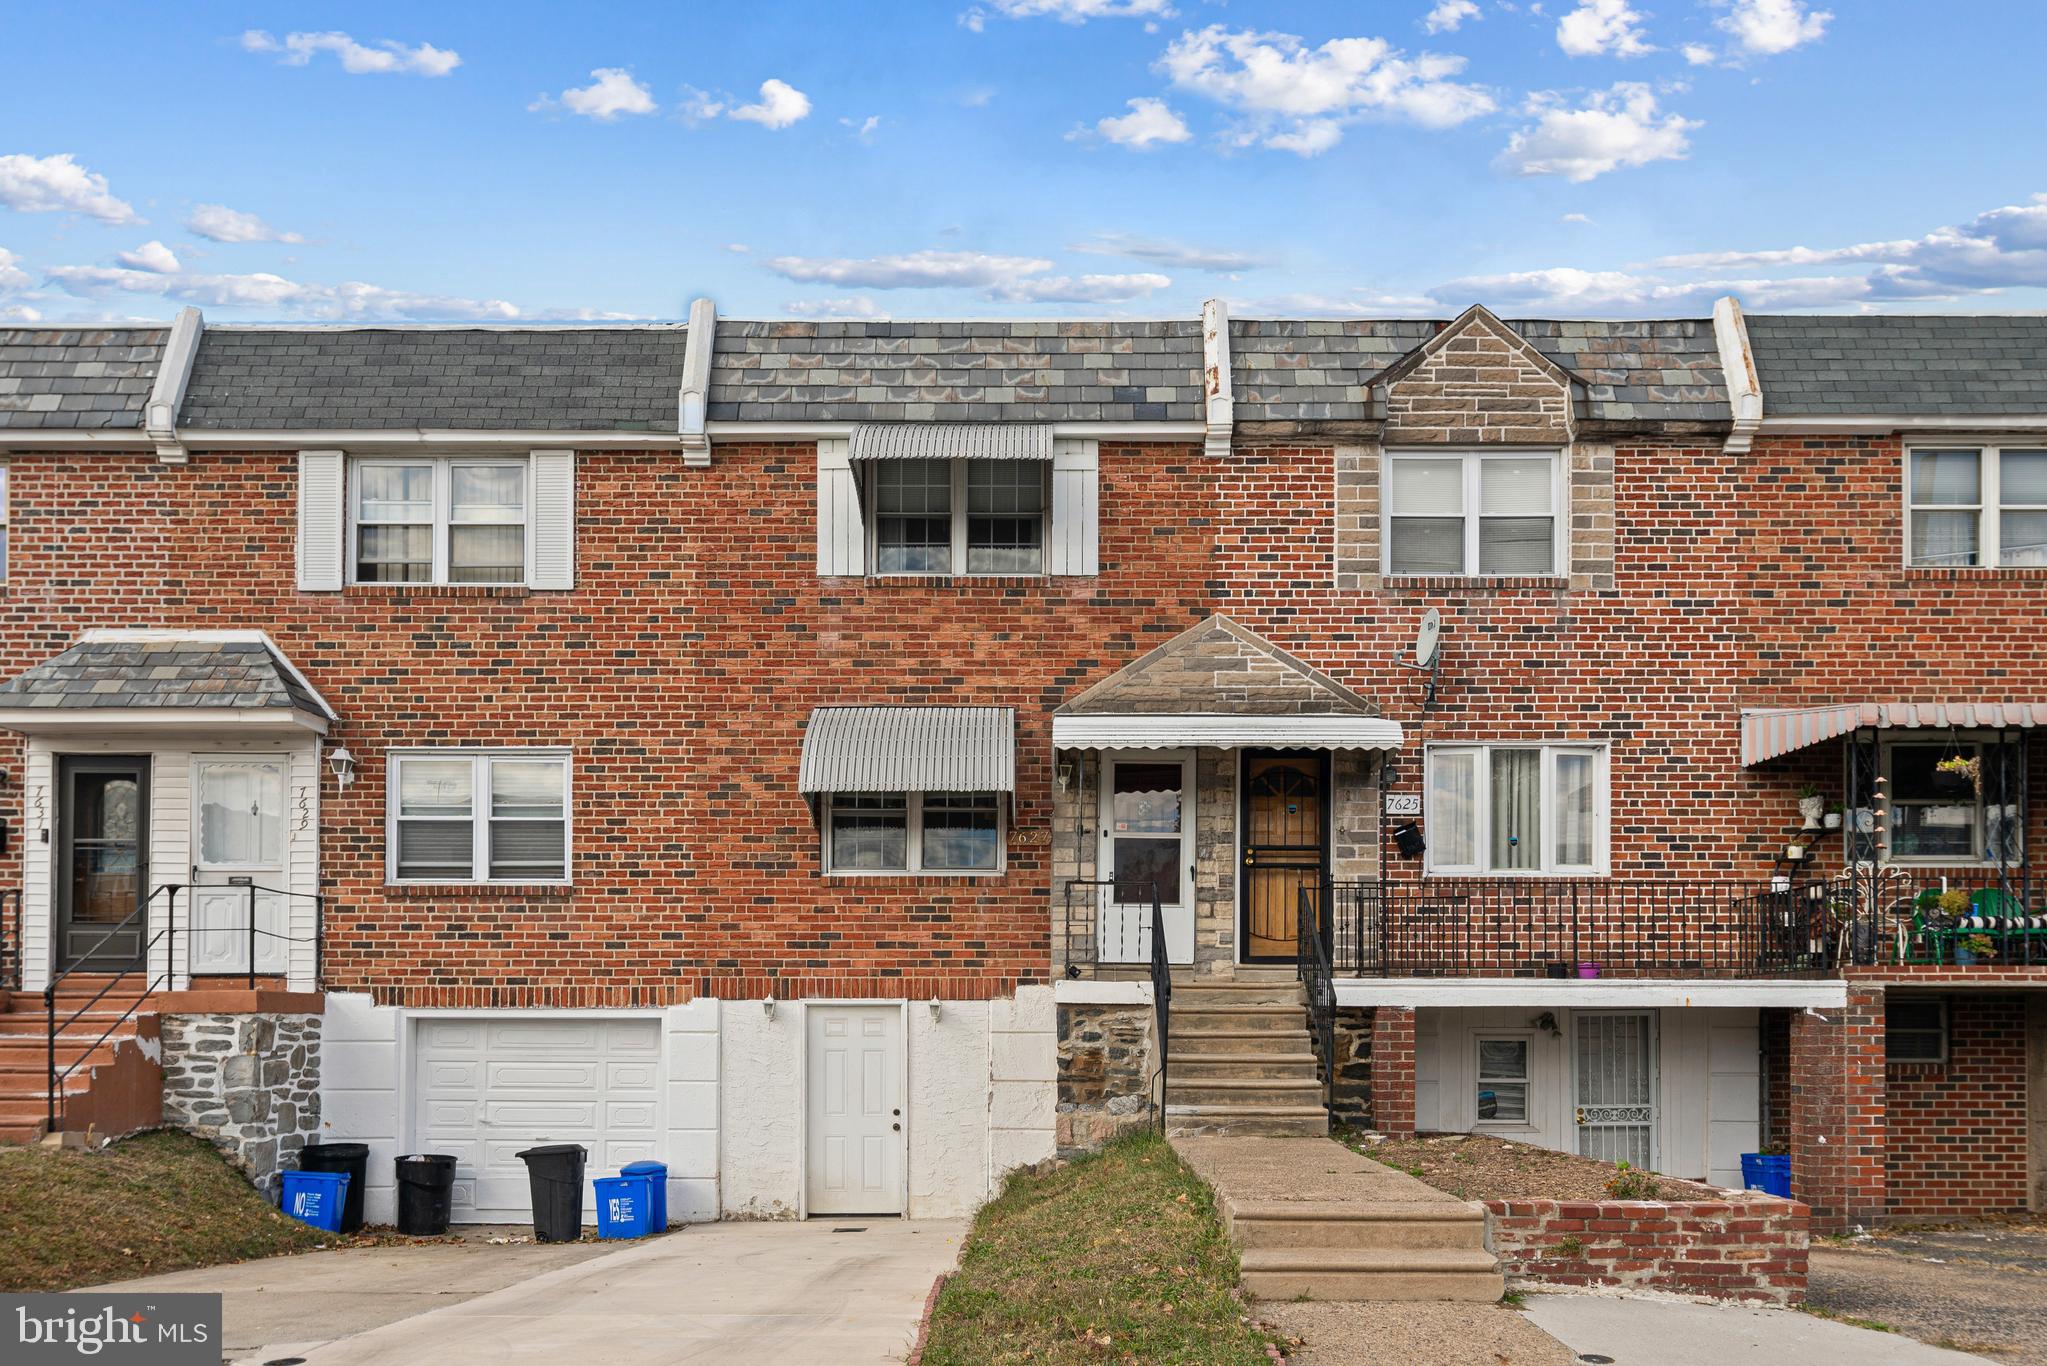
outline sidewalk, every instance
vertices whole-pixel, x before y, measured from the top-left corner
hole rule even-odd
[[[1522,1314],[1578,1355],[1580,1360],[1601,1358],[1623,1366],[1777,1366],[1790,1362],[1803,1366],[1955,1366],[1987,1359],[1933,1347],[1903,1336],[1860,1328],[1795,1311],[1634,1298],[1530,1294]]]

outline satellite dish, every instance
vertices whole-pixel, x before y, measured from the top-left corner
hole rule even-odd
[[[1421,619],[1414,646],[1415,667],[1426,669],[1434,665],[1439,648],[1440,616],[1438,609],[1430,608]]]

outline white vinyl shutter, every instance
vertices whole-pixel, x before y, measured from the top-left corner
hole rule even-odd
[[[862,576],[865,572],[865,531],[862,521],[856,471],[851,464],[847,439],[820,439],[817,444],[817,501],[818,575],[823,576]]]
[[[532,453],[530,530],[531,550],[529,585],[536,589],[569,589],[574,587],[576,515],[574,450],[537,450]]]
[[[1099,506],[1098,441],[1066,438],[1055,442],[1053,466],[1052,509],[1049,538],[1048,573],[1057,576],[1090,576],[1098,574]]]
[[[309,591],[338,591],[343,587],[347,519],[345,501],[346,478],[344,453],[338,450],[301,451],[299,455],[298,522],[296,553],[297,587]]]

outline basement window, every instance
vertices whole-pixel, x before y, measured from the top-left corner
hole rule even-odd
[[[1947,1060],[1948,1038],[1946,1002],[1941,999],[1894,999],[1886,1004],[1886,1059],[1888,1063],[1942,1063]]]
[[[1528,1121],[1529,1059],[1529,1041],[1525,1038],[1481,1038],[1477,1041],[1476,1100],[1476,1118],[1479,1123],[1524,1124]]]

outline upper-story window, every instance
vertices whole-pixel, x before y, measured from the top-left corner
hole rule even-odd
[[[1044,462],[1013,460],[890,459],[871,462],[873,564],[879,574],[1035,575],[1044,572],[1047,472]]]
[[[1971,446],[1910,449],[1907,453],[1907,564],[1916,567],[2047,567],[2047,447]]]
[[[557,883],[569,880],[569,758],[562,751],[516,749],[488,751],[423,751],[390,754],[387,845],[389,880],[402,883]]]
[[[1559,572],[1559,459],[1555,454],[1431,453],[1394,453],[1387,457],[1384,529],[1385,571],[1393,575],[1498,576],[1548,576]]]
[[[360,459],[352,462],[351,521],[351,578],[358,583],[471,584],[508,585],[525,583],[527,576],[527,461],[482,458],[430,460]]]
[[[1432,745],[1427,751],[1425,828],[1429,872],[1449,874],[1597,874],[1607,865],[1605,750],[1597,745]]]
[[[1938,742],[1896,741],[1883,745],[1882,762],[1888,785],[1887,857],[1894,862],[1948,865],[1993,864],[2001,857],[2008,864],[2020,861],[2023,836],[2019,775],[2005,770],[2006,750],[1999,744],[1972,738],[1949,737]]]

